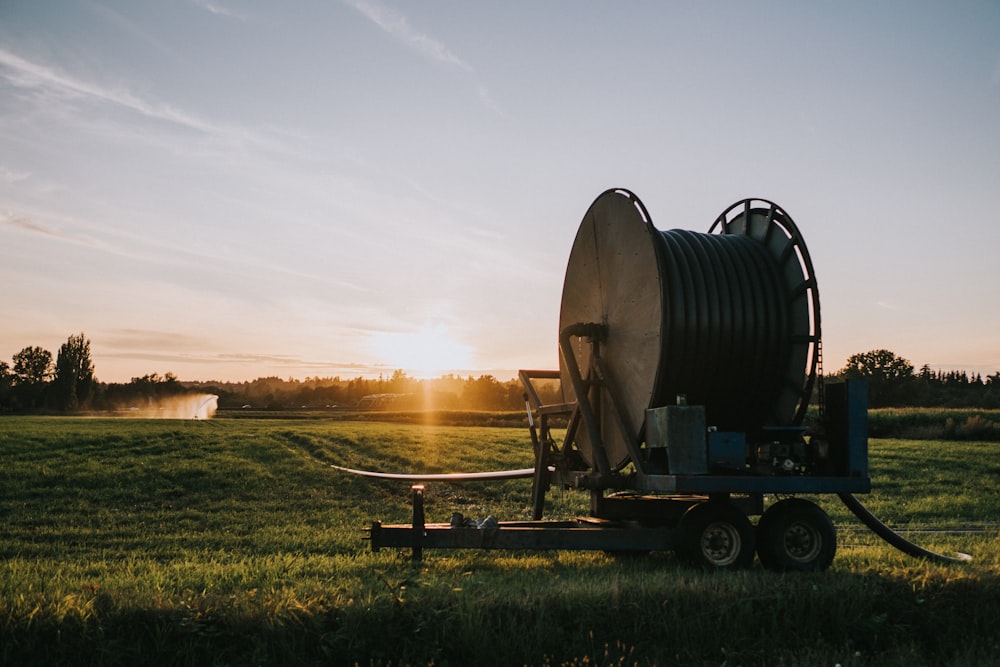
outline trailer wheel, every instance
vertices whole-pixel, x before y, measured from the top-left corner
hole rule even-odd
[[[722,501],[709,501],[695,504],[682,517],[678,526],[679,534],[677,556],[688,565],[708,569],[742,569],[752,566],[754,555],[755,536],[753,527],[746,515],[730,503]]]
[[[762,564],[768,569],[781,572],[792,571],[808,572],[825,570],[832,563],[836,550],[836,531],[828,515],[815,503],[800,498],[793,498],[778,502],[765,512],[758,523],[756,531],[758,554]]]

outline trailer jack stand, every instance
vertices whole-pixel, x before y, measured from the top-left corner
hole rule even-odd
[[[425,487],[420,484],[411,486],[412,492],[412,508],[413,512],[412,521],[413,538],[412,559],[415,563],[422,560],[423,549],[422,546],[425,535],[424,491]]]

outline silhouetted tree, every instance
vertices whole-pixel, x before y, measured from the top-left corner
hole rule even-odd
[[[845,379],[863,379],[869,382],[869,402],[872,407],[883,407],[907,404],[912,401],[915,375],[913,365],[907,360],[888,350],[880,349],[867,352],[855,354],[848,358],[846,365],[836,374]]]
[[[9,364],[4,361],[0,361],[0,410],[4,410],[9,409],[10,405],[12,389],[14,381],[14,377],[11,372]]]
[[[57,407],[63,410],[73,410],[87,405],[91,397],[94,386],[94,368],[90,351],[90,341],[81,333],[77,335],[71,335],[60,348],[55,365],[55,376],[53,382],[53,390]]]
[[[52,375],[52,353],[40,347],[35,346],[24,348],[13,356],[13,371],[16,384],[39,384],[48,381]]]
[[[40,347],[33,346],[24,348],[13,356],[14,391],[16,400],[20,402],[22,407],[35,408],[40,404],[48,382],[52,376],[52,356],[50,352]]]

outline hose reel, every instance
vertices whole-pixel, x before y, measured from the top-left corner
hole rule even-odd
[[[773,202],[757,199],[739,201],[720,214],[707,234],[681,230],[657,231],[641,201],[629,190],[611,189],[599,196],[585,214],[571,250],[564,283],[560,315],[560,331],[582,321],[602,324],[606,333],[602,345],[603,362],[623,413],[624,430],[603,419],[600,433],[610,465],[618,470],[630,461],[627,437],[639,438],[646,409],[673,403],[678,395],[705,407],[708,423],[722,430],[756,431],[765,426],[800,426],[816,380],[820,329],[819,297],[813,267],[805,243],[790,216]],[[572,350],[580,369],[589,366],[591,347],[578,338]],[[577,436],[582,456],[592,452],[586,432]],[[571,385],[567,360],[561,355],[560,370],[565,386]]]

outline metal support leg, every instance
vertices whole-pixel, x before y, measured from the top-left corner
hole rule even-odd
[[[573,336],[590,338],[595,348],[605,333],[605,326],[594,323],[578,323],[565,327],[559,335],[560,350],[564,359],[577,400],[577,405],[588,433],[594,466],[603,478],[612,473],[607,457],[597,420],[589,400],[589,390],[585,387],[579,367],[570,341]]]
[[[413,511],[412,524],[412,528],[414,536],[414,545],[412,549],[412,560],[417,562],[422,560],[422,545],[425,533],[424,494],[424,485],[414,485],[412,488],[412,505]]]
[[[549,487],[549,478],[548,463],[545,449],[539,449],[537,454],[532,486],[532,520],[537,521],[541,519],[544,511],[544,501],[546,492]]]

